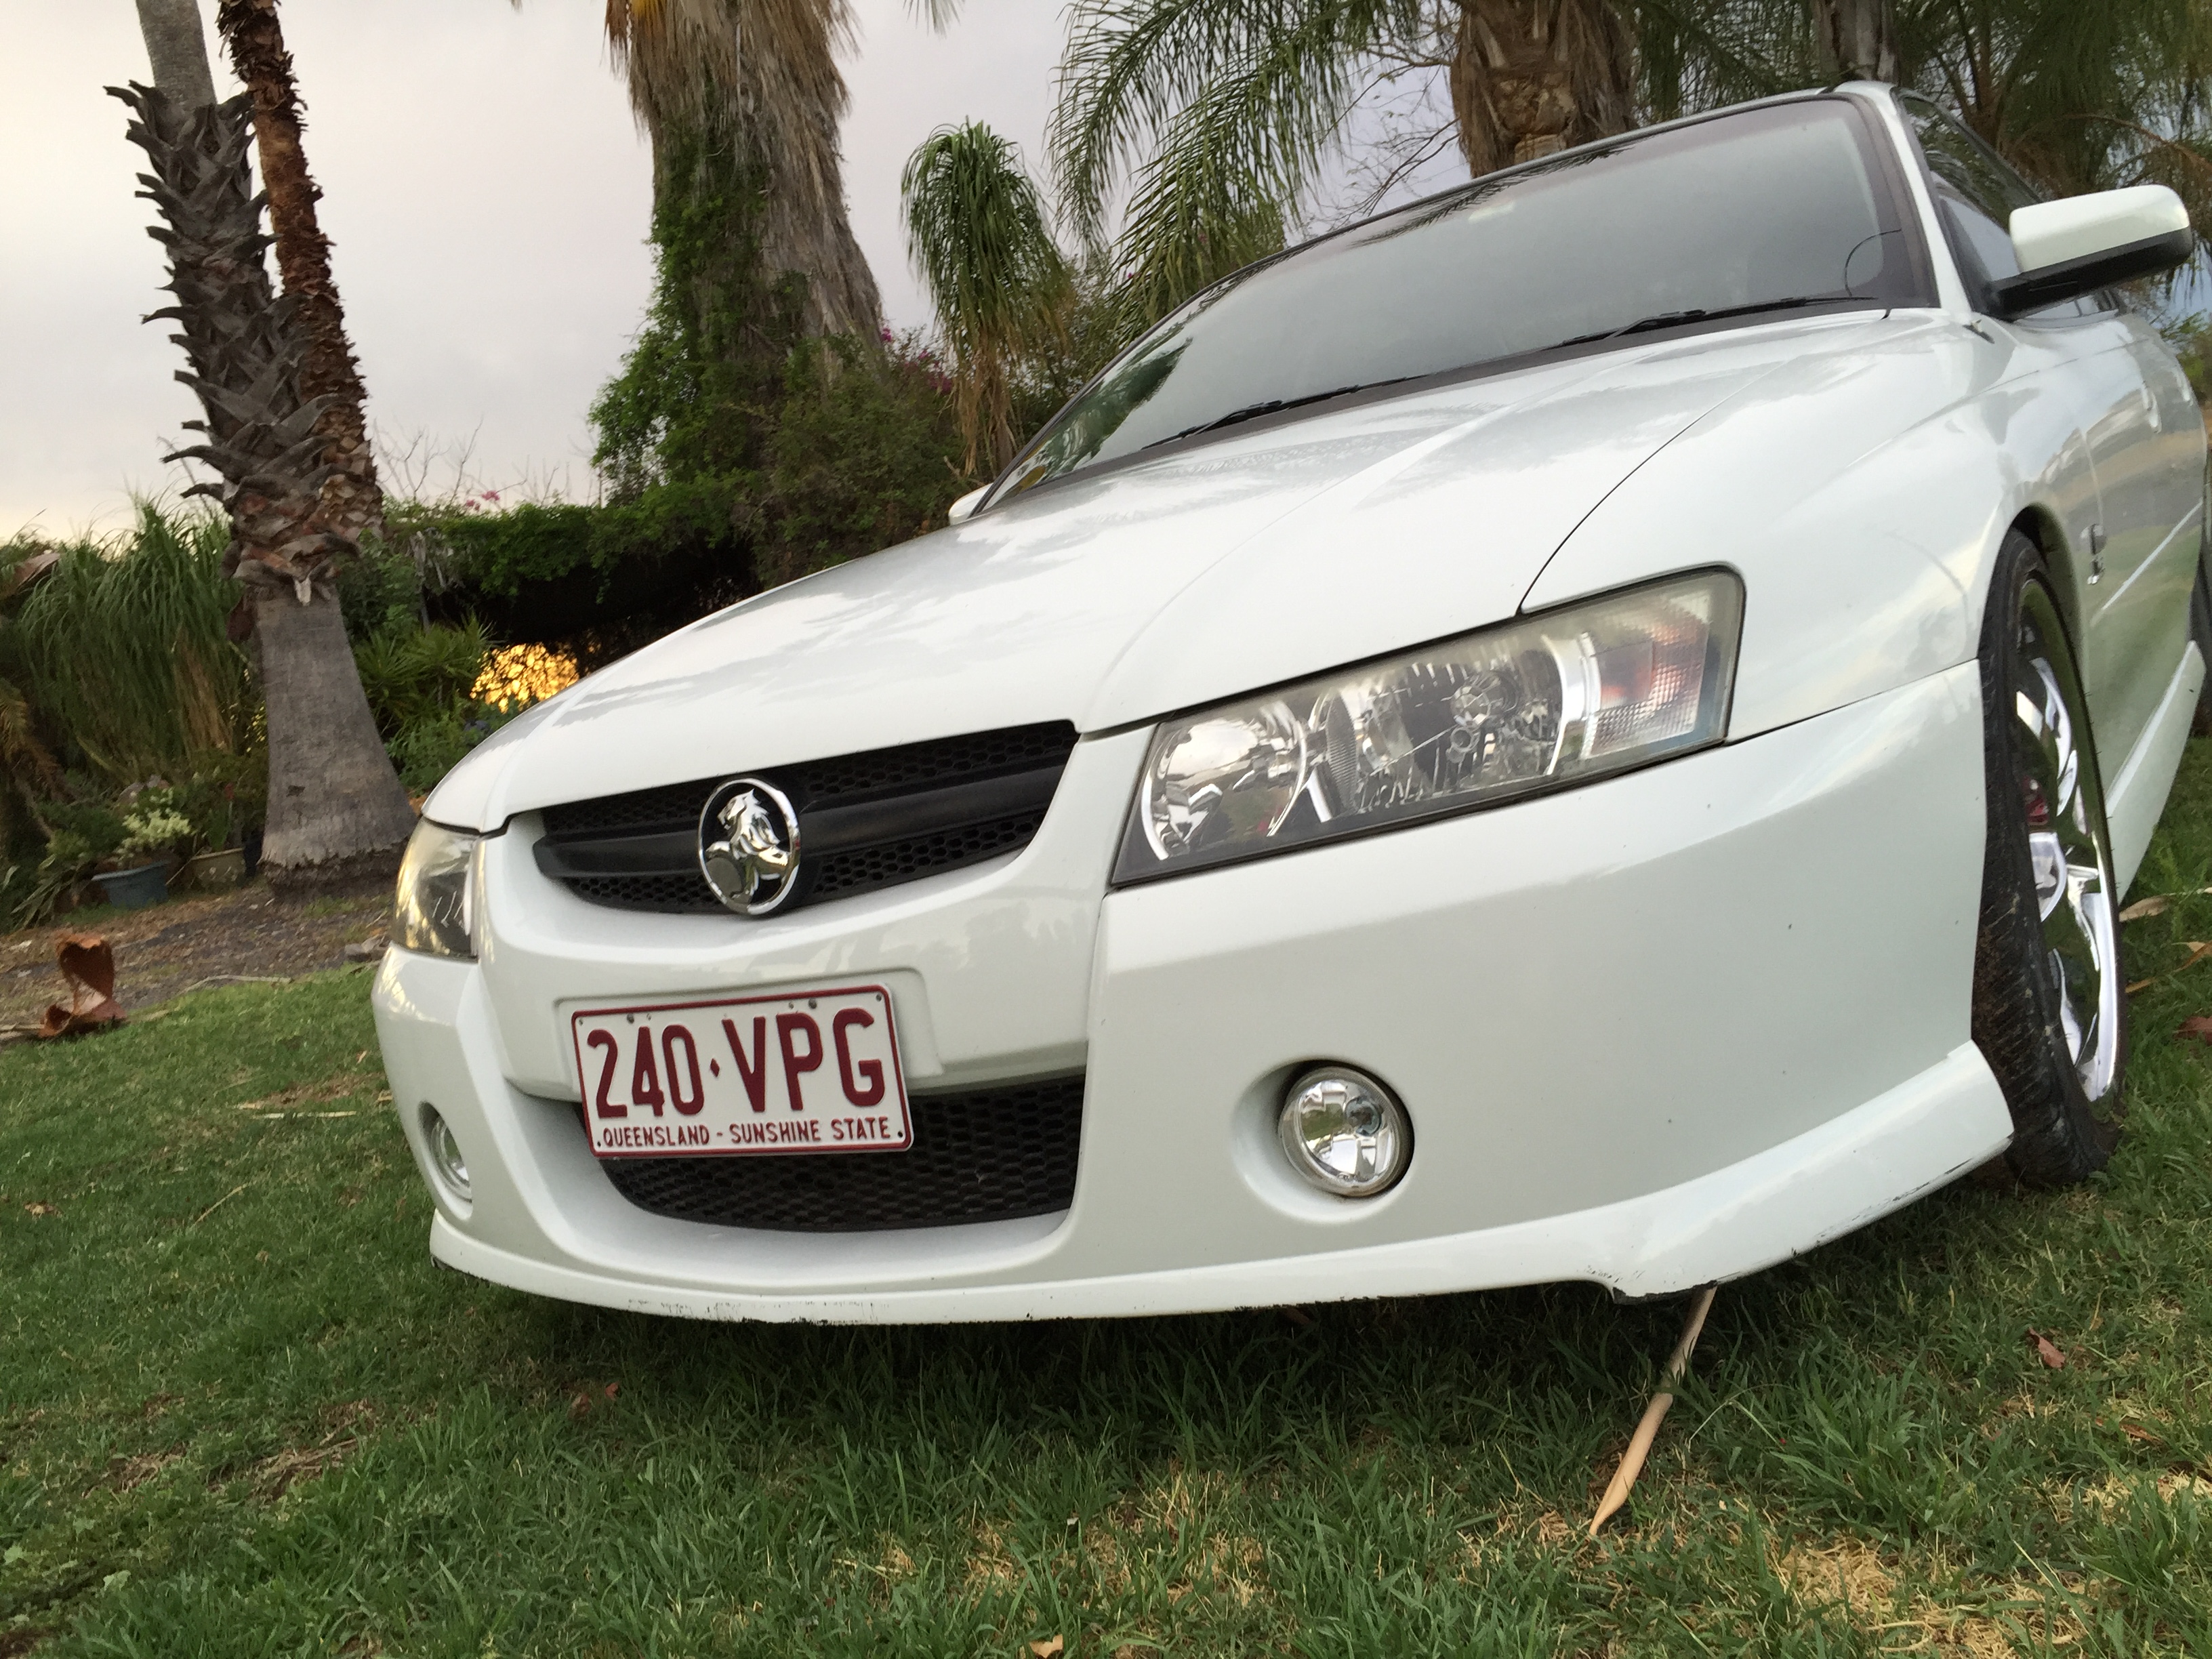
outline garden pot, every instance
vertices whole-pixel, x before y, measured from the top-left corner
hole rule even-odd
[[[127,870],[95,874],[92,879],[99,885],[106,900],[115,908],[127,909],[143,908],[162,902],[167,896],[167,870],[157,861]]]
[[[184,872],[186,884],[199,891],[221,891],[238,885],[246,877],[246,856],[243,848],[234,848],[200,854],[186,861]]]

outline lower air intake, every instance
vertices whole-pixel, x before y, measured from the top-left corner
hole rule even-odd
[[[1084,1079],[1076,1077],[908,1098],[914,1143],[904,1152],[608,1159],[601,1166],[617,1191],[632,1204],[653,1214],[709,1224],[778,1231],[846,1232],[972,1224],[1058,1212],[1072,1204],[1079,1148]]]

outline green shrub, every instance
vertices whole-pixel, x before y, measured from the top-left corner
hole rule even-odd
[[[427,794],[466,754],[510,718],[500,710],[471,702],[449,707],[407,723],[386,745],[403,782],[412,794]]]
[[[51,829],[48,844],[50,856],[57,849],[88,865],[112,860],[118,854],[129,832],[124,811],[104,799],[88,799],[42,803],[41,815]]]
[[[408,726],[434,719],[467,700],[494,643],[483,626],[472,617],[460,625],[434,624],[394,628],[379,633],[355,648],[355,662],[380,735],[389,743]]]
[[[840,337],[797,349],[787,360],[786,394],[769,441],[767,477],[738,519],[753,545],[753,573],[759,586],[769,586],[902,542],[942,524],[949,505],[977,482],[955,468],[962,446],[939,373],[913,336],[877,350]]]
[[[170,514],[142,501],[135,529],[125,537],[63,547],[58,562],[28,590],[15,623],[31,700],[64,737],[67,749],[113,783],[179,773],[196,751],[242,747],[258,704],[245,656],[227,637],[225,623],[240,591],[220,570],[228,532],[219,518]]]
[[[483,624],[472,617],[459,625],[394,626],[356,646],[355,658],[373,716],[404,784],[414,793],[426,793],[466,753],[508,718],[502,711],[477,702],[471,695],[495,643]]]

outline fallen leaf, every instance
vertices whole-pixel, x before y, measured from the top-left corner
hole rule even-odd
[[[2189,948],[2191,954],[2183,963],[2164,972],[2126,985],[2126,993],[2131,995],[2161,979],[2180,972],[2212,956],[2212,943],[2198,941],[2179,941]]]
[[[586,1415],[591,1407],[591,1400],[588,1392],[579,1392],[569,1403],[568,1411],[572,1419],[580,1420]]]
[[[1059,1659],[1064,1650],[1063,1637],[1056,1634],[1047,1640],[1032,1641],[1028,1645],[1030,1652],[1037,1659]]]
[[[604,1389],[605,1397],[610,1401],[613,1400],[617,1397],[620,1386],[618,1382],[609,1382]]]
[[[69,1006],[53,1005],[47,1009],[38,1035],[46,1039],[70,1036],[111,1027],[125,1018],[124,1010],[112,1000],[115,975],[112,950],[100,936],[65,934],[57,939],[57,965],[70,991]]]
[[[2162,914],[2179,898],[2203,896],[2212,893],[2212,888],[2201,888],[2177,895],[2151,895],[2124,908],[2118,915],[2118,921],[2124,922]]]
[[[43,1217],[58,1214],[58,1210],[52,1206],[41,1202],[32,1202],[23,1206],[27,1212],[34,1217]]]
[[[2185,1019],[2177,1030],[2175,1034],[2178,1038],[2192,1039],[2212,1045],[2212,1016],[2199,1015]]]
[[[2034,1343],[2039,1358],[2046,1367],[2054,1370],[2064,1369],[2066,1362],[2064,1354],[2048,1337],[2031,1328],[2027,1334]]]

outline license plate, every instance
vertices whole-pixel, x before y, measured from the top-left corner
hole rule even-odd
[[[878,985],[787,994],[577,1011],[571,1020],[592,1152],[599,1158],[811,1154],[902,1151],[911,1146],[912,1135],[888,991]]]

